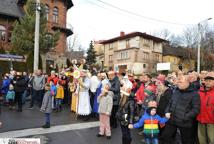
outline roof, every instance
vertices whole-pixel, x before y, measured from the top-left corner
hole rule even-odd
[[[8,16],[16,18],[22,17],[24,14],[24,12],[21,6],[18,5],[16,0],[0,0],[0,15]]]
[[[189,52],[187,48],[179,47],[175,47],[168,45],[164,45],[163,48],[163,56],[167,56],[167,55],[179,57],[187,58],[191,56],[192,56],[190,50]]]
[[[107,40],[106,40],[102,42],[101,43],[101,44],[105,44],[120,40],[121,40],[134,37],[139,36],[147,39],[151,39],[157,42],[167,42],[167,40],[162,39],[148,34],[140,32],[131,32],[133,33],[126,34],[122,36],[117,37]]]
[[[67,37],[73,34],[73,31],[71,29],[58,26],[53,26],[52,29],[55,30],[60,30],[62,32],[66,33],[66,35]]]
[[[67,9],[71,8],[73,5],[73,4],[72,0],[66,0],[67,2]]]

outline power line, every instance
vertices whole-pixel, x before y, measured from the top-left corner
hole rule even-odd
[[[129,14],[132,15],[145,19],[152,21],[158,22],[161,23],[171,24],[176,25],[182,25],[182,26],[186,25],[190,25],[191,24],[178,23],[166,21],[153,18],[144,16],[140,14],[129,11],[125,9],[123,9],[114,5],[111,4],[103,1],[101,0],[97,0],[95,1],[99,1],[99,2],[111,7],[118,10]]]

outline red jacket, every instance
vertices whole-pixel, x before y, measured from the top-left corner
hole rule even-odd
[[[137,102],[143,101],[141,102],[143,102],[145,97],[144,90],[145,87],[143,82],[140,87],[137,91],[136,94],[136,98]]]
[[[54,85],[57,85],[58,81],[59,80],[57,76],[49,76],[47,81],[49,84],[52,79],[54,83]]]
[[[201,102],[201,106],[199,115],[197,116],[197,120],[201,123],[210,124],[214,124],[214,87],[210,90],[205,92],[203,87],[201,87],[199,93]]]

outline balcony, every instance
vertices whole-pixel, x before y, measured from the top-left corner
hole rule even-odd
[[[67,27],[65,24],[61,24],[63,25],[57,23],[53,23],[52,28],[54,30],[60,30],[60,32],[62,32],[66,33],[66,35],[67,37],[72,35],[73,33],[73,26],[71,24],[67,24]]]

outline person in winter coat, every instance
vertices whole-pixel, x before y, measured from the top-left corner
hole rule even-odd
[[[101,94],[98,98],[99,106],[98,113],[99,111],[100,125],[100,130],[97,136],[97,137],[101,137],[104,136],[105,133],[108,140],[109,139],[111,138],[110,118],[111,112],[112,111],[113,101],[113,92],[109,91],[110,85],[111,84],[106,84],[104,89],[103,90]]]
[[[22,112],[22,96],[26,88],[27,83],[26,82],[24,78],[20,72],[17,72],[17,74],[13,81],[14,85],[15,95],[15,100],[18,104],[18,107],[17,112]]]
[[[3,99],[5,102],[6,98],[6,95],[9,89],[9,84],[10,86],[11,81],[8,76],[5,75],[4,78],[4,80],[3,80],[0,93],[3,95]]]
[[[14,107],[15,94],[13,85],[11,84],[10,83],[9,90],[7,93],[6,98],[7,103],[8,101],[9,109],[13,109]]]
[[[56,109],[57,111],[61,111],[62,109],[62,104],[64,97],[64,90],[63,86],[62,86],[60,81],[58,81],[57,89],[56,94],[55,100],[56,102]]]
[[[122,96],[119,104],[119,109],[117,113],[117,119],[119,120],[122,134],[122,144],[131,144],[132,139],[130,129],[128,127],[129,124],[133,124],[134,123],[135,107],[135,98],[134,100],[135,95],[133,91],[132,91],[130,95],[123,95],[123,98]]]
[[[33,91],[33,92],[31,100],[30,107],[28,108],[33,109],[34,104],[37,99],[39,106],[40,108],[41,106],[41,105],[44,93],[45,79],[44,75],[43,75],[41,70],[37,70],[35,73],[35,74],[32,81]]]
[[[198,133],[199,143],[202,144],[213,144],[214,142],[214,104],[214,72],[210,73],[204,78],[205,80],[205,87],[201,87],[200,91],[199,92],[201,102],[201,106],[199,115],[197,117],[198,122],[199,120],[198,129]]]
[[[117,124],[116,113],[118,110],[120,98],[120,81],[118,77],[119,76],[116,76],[114,71],[109,71],[111,72],[108,72],[109,79],[111,86],[111,87],[112,88],[108,89],[114,93],[113,100],[113,105],[112,112],[110,120],[110,124],[112,128],[117,128]]]
[[[50,89],[50,84],[46,84],[45,87],[46,92],[43,98],[42,105],[40,111],[44,113],[45,113],[45,125],[41,126],[44,128],[50,128],[50,115],[52,111],[52,97]]]
[[[57,88],[54,84],[54,81],[52,80],[51,79],[49,83],[50,85],[50,90],[52,98],[52,109],[55,109],[56,104],[55,101],[56,103],[55,99],[57,92]]]
[[[163,118],[156,114],[157,107],[157,103],[155,101],[151,101],[149,102],[149,106],[148,108],[144,114],[137,123],[133,124],[129,124],[129,127],[130,129],[135,128],[139,128],[143,126],[144,127],[144,131],[143,131],[146,144],[158,144],[158,137],[159,131],[158,124],[165,124],[168,120],[169,119],[165,117]]]
[[[166,117],[162,118],[158,115],[156,113],[157,107],[157,103],[154,101],[150,101],[149,103],[149,107],[144,114],[137,123],[133,124],[129,124],[129,128],[139,128],[143,126],[144,127],[144,131],[143,131],[146,144],[158,144],[158,132],[159,134],[158,124],[164,124],[169,120]]]
[[[167,124],[166,125],[165,129],[162,134],[161,139],[163,139],[164,143],[165,144],[173,144],[177,141],[175,141],[175,136],[178,128],[180,132],[182,144],[194,144],[195,142],[194,130],[195,130],[193,126],[194,124],[194,120],[198,114],[200,109],[200,99],[199,95],[195,89],[190,86],[190,83],[188,79],[188,76],[184,75],[185,76],[180,76],[179,75],[177,84],[178,88],[174,91],[171,99],[166,109],[166,115],[167,117],[171,116]]]

